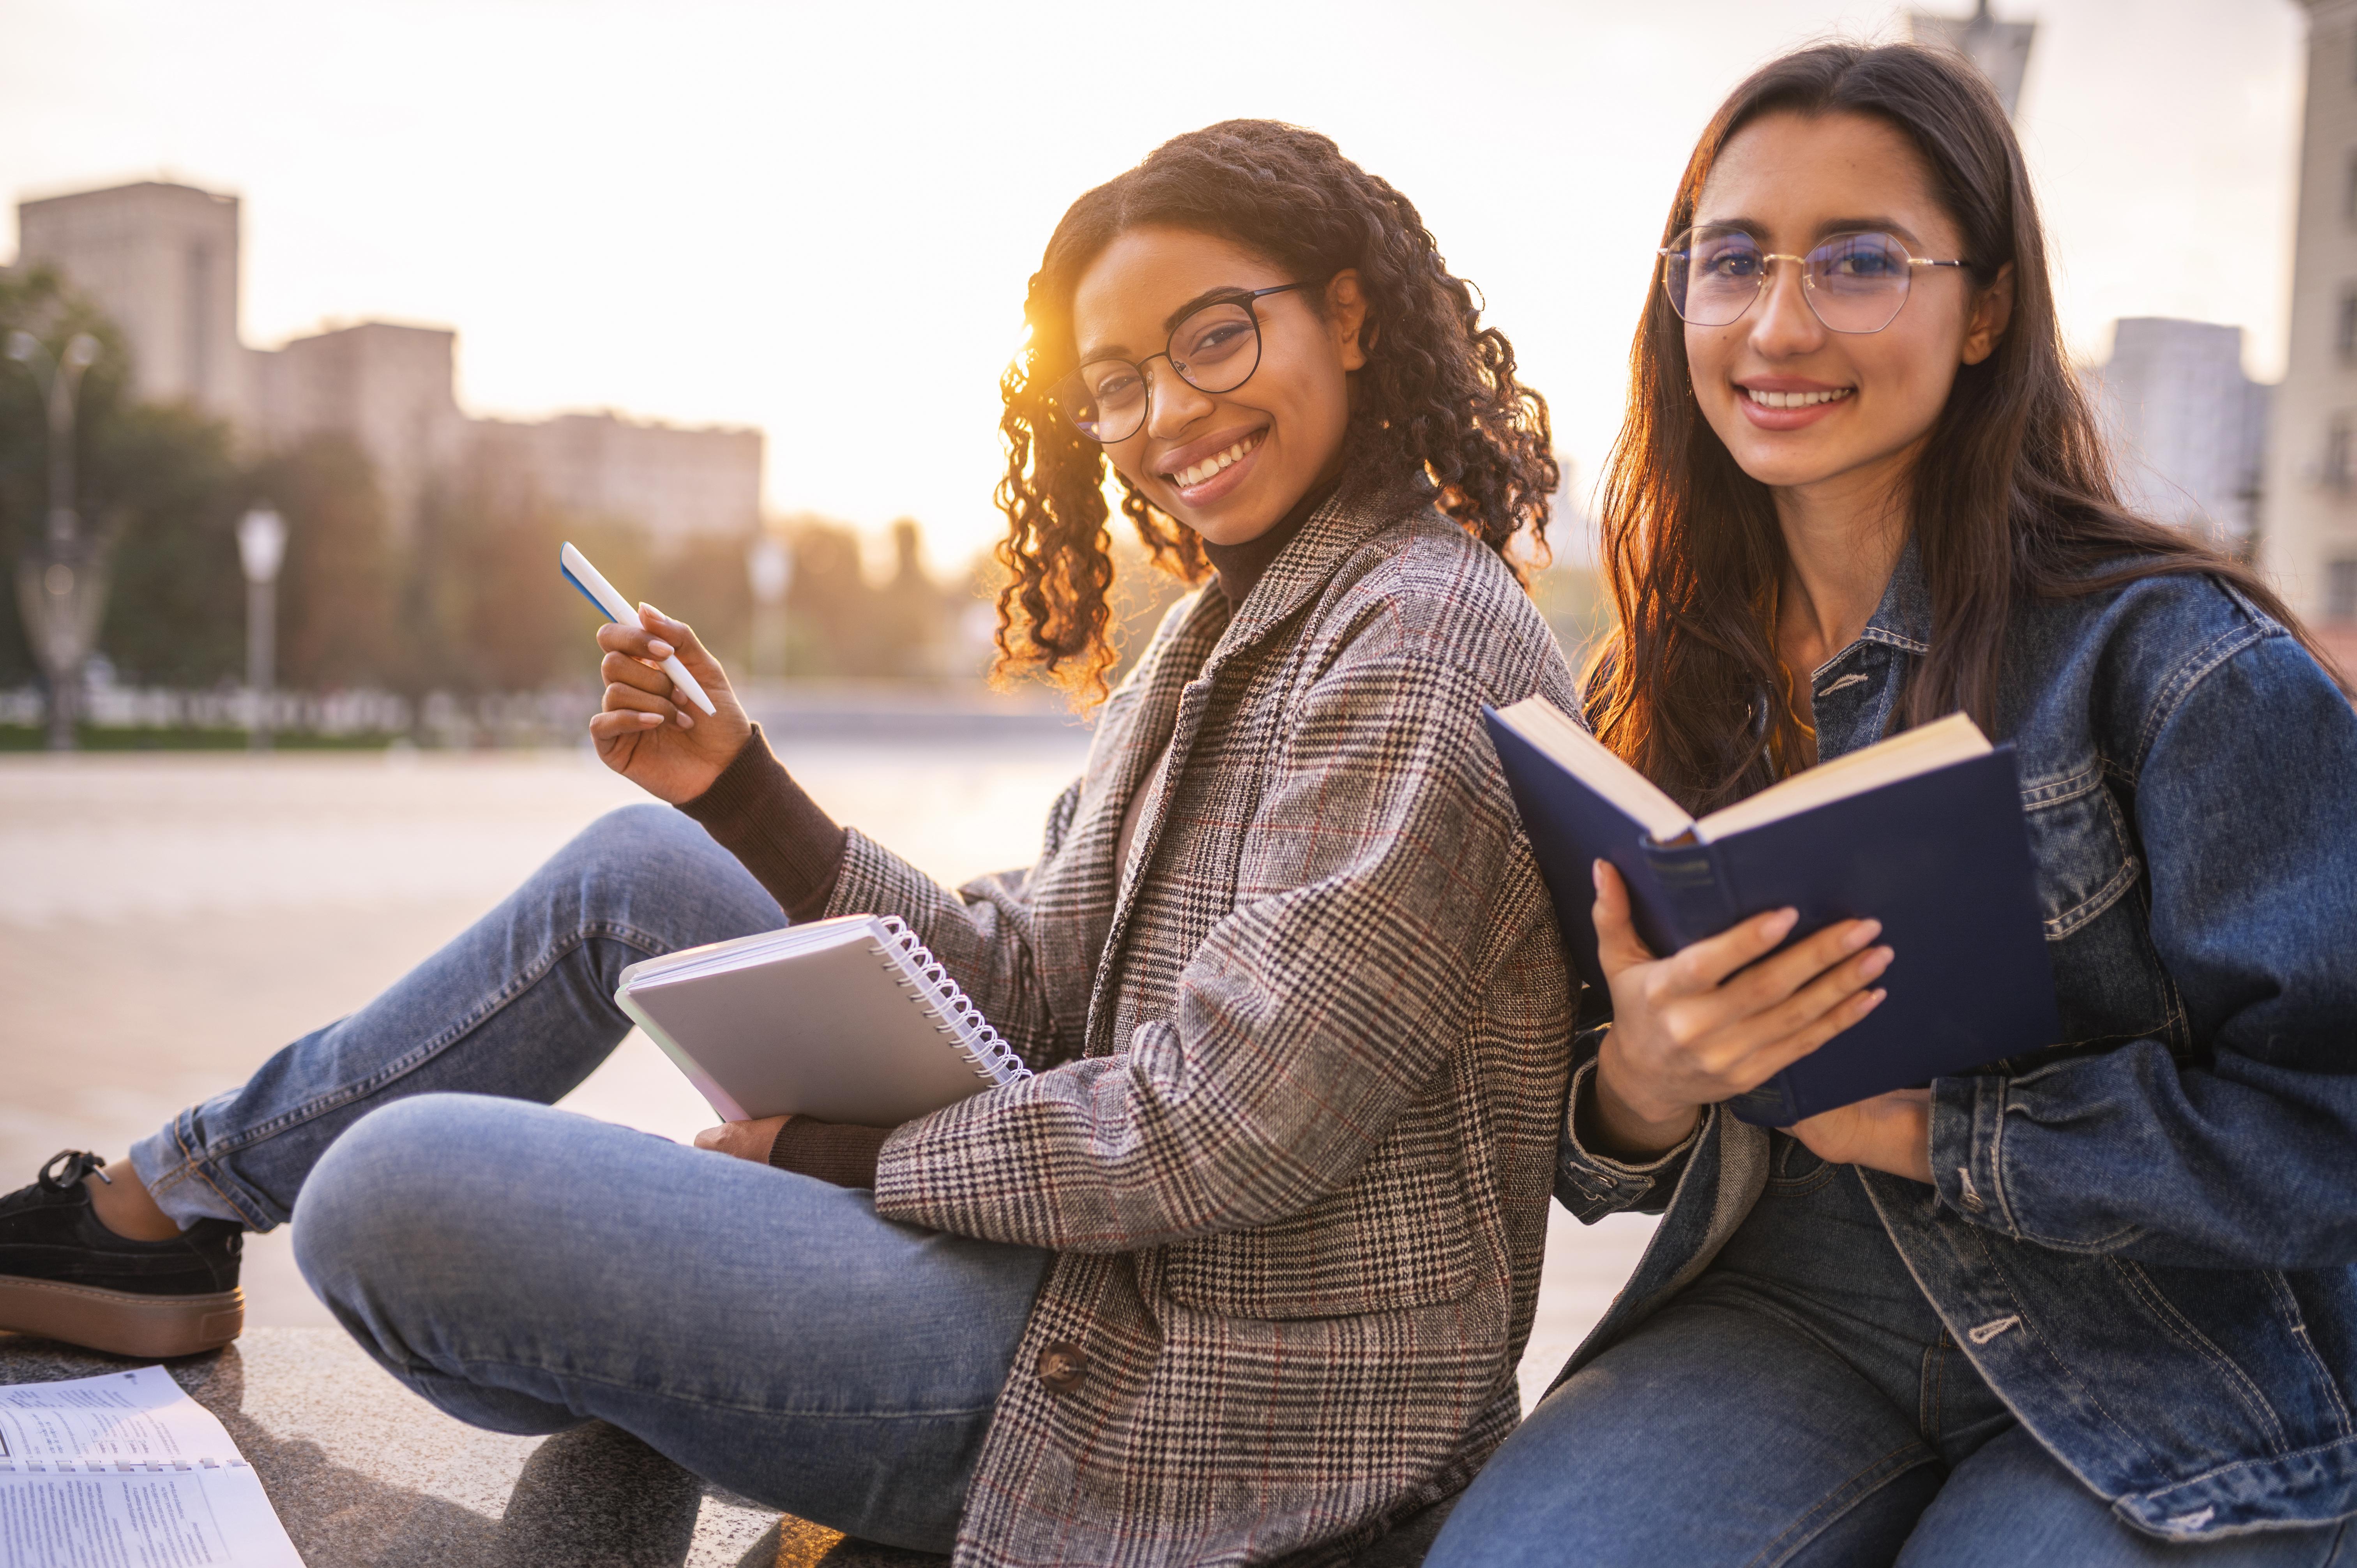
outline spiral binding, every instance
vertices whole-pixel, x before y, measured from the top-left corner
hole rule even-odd
[[[1011,1047],[988,1022],[907,924],[895,916],[880,919],[889,951],[899,954],[886,965],[900,974],[904,992],[923,1005],[940,1033],[950,1038],[974,1068],[977,1076],[996,1088],[1033,1076]],[[907,983],[911,971],[919,978],[916,985]]]

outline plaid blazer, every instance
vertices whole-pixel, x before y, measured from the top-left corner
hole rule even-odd
[[[1291,540],[1234,614],[1215,586],[1181,602],[1099,717],[1086,772],[1055,804],[1037,865],[948,891],[854,831],[827,913],[900,913],[1039,1075],[905,1124],[882,1147],[874,1192],[880,1214],[946,1231],[1056,1250],[971,1482],[955,1561],[963,1565],[1339,1563],[1424,1505],[1458,1490],[1519,1418],[1515,1368],[1533,1316],[1567,1070],[1572,1007],[1558,930],[1479,712],[1541,690],[1575,711],[1577,694],[1550,631],[1499,559],[1431,507],[1427,491],[1351,496],[1345,488]],[[1166,781],[1142,810],[1128,877],[1114,863],[1124,811],[1168,739]]]

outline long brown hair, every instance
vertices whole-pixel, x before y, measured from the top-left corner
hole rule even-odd
[[[1113,582],[1104,455],[1054,412],[1048,392],[1074,364],[1071,298],[1084,271],[1122,231],[1156,224],[1228,239],[1286,268],[1292,277],[1318,284],[1355,268],[1368,306],[1349,435],[1349,474],[1357,484],[1427,475],[1441,510],[1500,553],[1521,529],[1541,545],[1558,475],[1544,398],[1516,381],[1513,349],[1502,332],[1480,326],[1473,289],[1449,272],[1414,206],[1392,186],[1347,159],[1328,136],[1276,122],[1235,119],[1171,138],[1134,168],[1082,196],[1062,217],[1028,285],[1027,346],[1001,380],[1009,467],[995,496],[1009,524],[996,555],[1011,575],[999,597],[999,671],[1033,667],[1084,699],[1101,696],[1115,653],[1107,638],[1107,593]],[[1158,564],[1192,582],[1207,568],[1198,536],[1157,510],[1125,478],[1120,507]]]
[[[1931,643],[1900,704],[1908,726],[1960,709],[1990,728],[2010,608],[2020,598],[2087,596],[2157,575],[2209,574],[2228,583],[2319,650],[2255,571],[2186,535],[2125,511],[2100,429],[2062,349],[2040,220],[2009,119],[1984,77],[1961,58],[1914,47],[1823,44],[1773,60],[1735,89],[1703,133],[1676,190],[1662,243],[1691,226],[1700,192],[1724,146],[1744,127],[1772,112],[1868,115],[1898,129],[1925,159],[1938,199],[1963,232],[1971,277],[1984,287],[2012,263],[2012,320],[1987,360],[1962,369],[1909,480],[1911,528],[1932,609]],[[1689,809],[1699,811],[1752,792],[1774,779],[1779,759],[1808,753],[1789,702],[1768,613],[1787,560],[1769,489],[1743,472],[1705,419],[1691,392],[1683,325],[1659,286],[1652,288],[1633,344],[1629,412],[1609,461],[1603,496],[1601,552],[1620,623],[1589,668],[1588,705],[1601,739]]]

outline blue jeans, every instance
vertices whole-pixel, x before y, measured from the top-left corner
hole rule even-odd
[[[691,1470],[767,1504],[866,1539],[938,1552],[952,1545],[966,1485],[1049,1255],[879,1219],[868,1195],[547,1108],[602,1062],[630,1028],[611,996],[621,967],[648,956],[781,926],[780,908],[700,826],[665,808],[616,811],[585,831],[496,909],[361,1010],[282,1049],[242,1086],[185,1112],[131,1154],[138,1176],[174,1219],[225,1218],[260,1230],[297,1217],[296,1259],[316,1293],[392,1374],[456,1417],[503,1433],[552,1433],[596,1417],[628,1430]]]
[[[1770,1178],[1758,1205],[1710,1268],[1690,1287],[1544,1400],[1464,1494],[1426,1560],[1426,1568],[1497,1568],[1577,1563],[1594,1568],[1968,1568],[1993,1563],[2070,1564],[2072,1568],[2309,1568],[2357,1564],[2357,1533],[2345,1525],[2264,1532],[2197,1544],[2165,1543],[2132,1530],[2020,1426],[1948,1335],[1887,1235],[1853,1168],[1825,1165],[1782,1133],[1774,1137]]]

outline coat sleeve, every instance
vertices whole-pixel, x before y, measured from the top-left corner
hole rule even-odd
[[[2151,942],[2181,996],[2197,1049],[2182,1061],[2151,1037],[2024,1072],[1938,1079],[1934,1084],[1931,1152],[1937,1187],[1954,1214],[2010,1237],[2070,1251],[2189,1266],[2322,1268],[2357,1262],[2357,1206],[2347,1200],[2357,1139],[2357,968],[2349,946],[2357,926],[2357,714],[2294,640],[2277,631],[2256,638],[2195,677],[2180,700],[2156,714],[2136,782],[2136,816],[2148,866]]]
[[[1297,1212],[1345,1184],[1460,1040],[1491,965],[1516,940],[1491,918],[1504,891],[1536,876],[1478,711],[1486,695],[1471,675],[1425,653],[1404,652],[1344,666],[1323,676],[1305,697],[1247,828],[1243,885],[1178,978],[1175,1016],[1142,1023],[1121,1047],[906,1123],[882,1149],[875,1193],[879,1214],[957,1233],[1068,1251],[1121,1252],[1261,1224]]]

